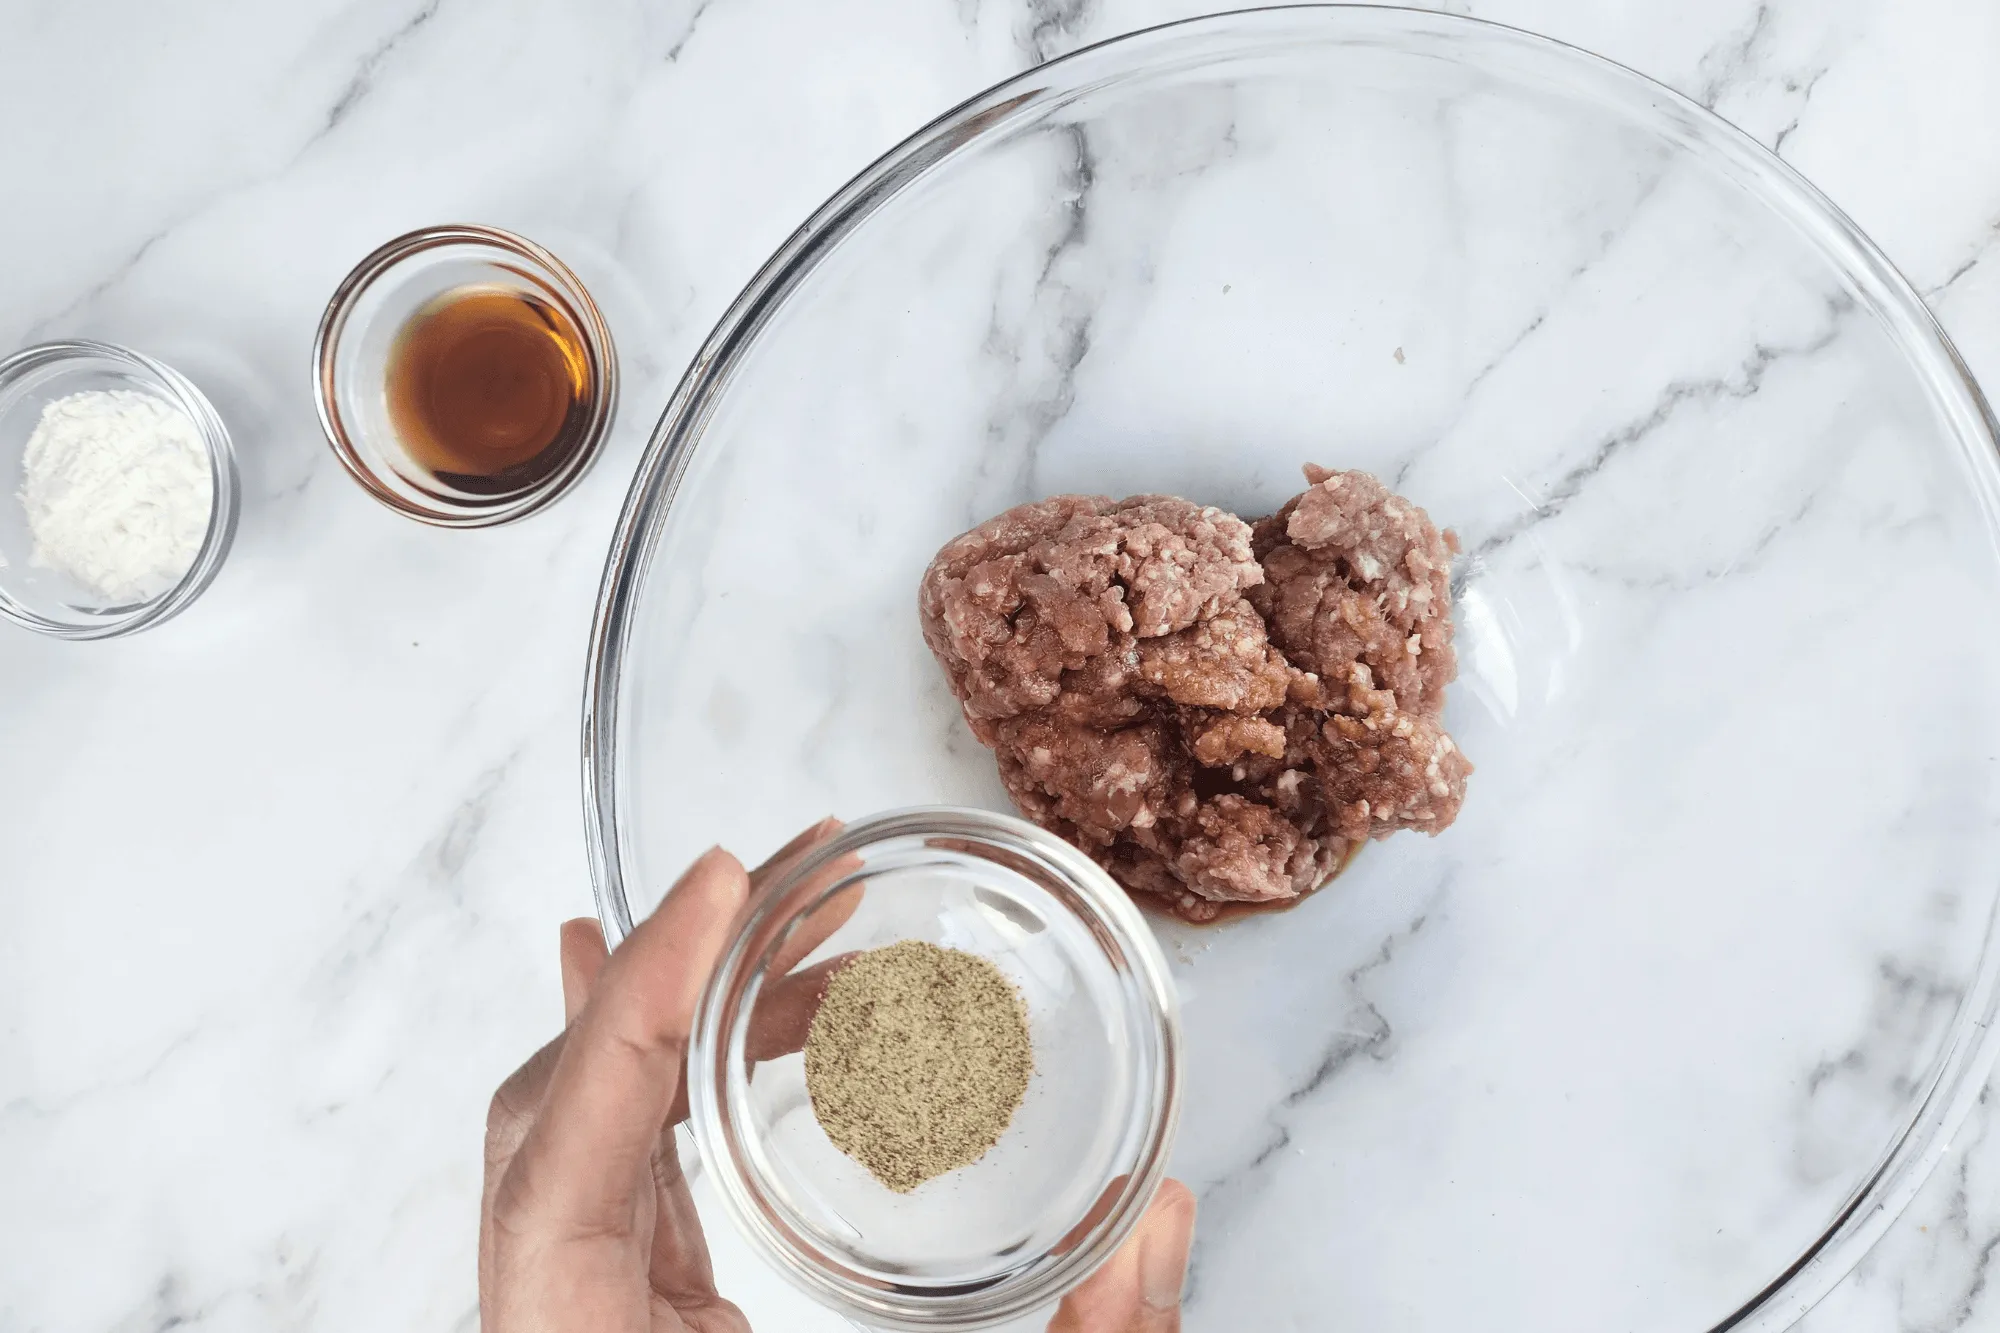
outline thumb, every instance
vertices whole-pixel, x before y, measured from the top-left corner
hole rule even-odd
[[[590,998],[566,1034],[539,1113],[495,1194],[495,1217],[520,1232],[538,1226],[543,1239],[553,1241],[613,1232],[632,1223],[635,1183],[644,1179],[677,1089],[694,1009],[749,886],[746,874],[737,860],[717,848],[694,863],[659,907],[598,970]]]
[[[1165,1180],[1137,1228],[1107,1263],[1062,1301],[1048,1333],[1177,1333],[1181,1326],[1180,1302],[1187,1269],[1196,1211],[1195,1196],[1180,1181]]]
[[[581,1014],[608,958],[608,952],[600,925],[595,918],[579,918],[564,922],[560,930],[560,966],[566,1026]]]

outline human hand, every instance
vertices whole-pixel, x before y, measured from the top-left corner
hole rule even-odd
[[[1190,1189],[1175,1179],[1164,1180],[1143,1219],[1108,1262],[1064,1299],[1049,1326],[1049,1333],[1177,1333],[1181,1327],[1180,1308],[1196,1213],[1196,1200]]]
[[[489,1113],[479,1255],[480,1309],[485,1333],[749,1333],[743,1314],[717,1292],[704,1236],[679,1161],[673,1126],[686,1116],[685,1057],[693,1010],[746,895],[840,829],[831,819],[804,833],[752,875],[719,848],[696,861],[659,908],[609,958],[595,921],[568,921],[560,934],[566,1029],[500,1086]],[[1061,1304],[1050,1333],[1169,1333],[1179,1327],[1178,1302],[1193,1219],[1193,1198],[1179,1183],[1168,1180],[1135,1233],[1111,1260]],[[785,977],[759,1005],[751,1036],[752,1058],[766,1059],[800,1049],[827,976],[845,960],[834,959]],[[779,962],[783,972],[816,948],[854,908],[821,911]]]
[[[748,893],[841,829],[830,819],[804,833],[752,876],[728,853],[716,848],[692,865],[659,908],[609,958],[596,921],[568,921],[560,932],[566,1030],[502,1083],[489,1110],[479,1256],[479,1292],[483,1333],[748,1333],[743,1314],[717,1292],[703,1232],[679,1162],[673,1126],[686,1117],[685,1056],[694,1008]],[[750,1054],[763,1060],[801,1048],[816,1002],[836,959],[788,976],[758,1008]],[[785,972],[825,939],[853,909],[820,912],[778,966]]]

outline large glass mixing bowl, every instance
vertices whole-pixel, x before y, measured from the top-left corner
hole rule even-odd
[[[1956,356],[1908,285],[1839,211],[1750,139],[1666,89],[1592,56],[1499,26],[1388,8],[1299,8],[1222,16],[1139,33],[1033,70],[952,111],[872,166],[807,222],[733,306],[678,386],[638,474],[614,539],[592,646],[584,731],[587,814],[603,915],[614,937],[714,840],[756,852],[820,814],[941,803],[1007,808],[989,755],[972,740],[918,634],[916,582],[940,543],[1005,506],[1059,492],[1172,493],[1259,515],[1299,489],[1302,462],[1372,470],[1460,533],[1460,677],[1447,720],[1478,768],[1454,828],[1372,845],[1339,881],[1295,910],[1202,929],[1156,920],[1184,1006],[1187,1097],[1173,1170],[1202,1196],[1189,1327],[1687,1333],[1784,1327],[1856,1262],[1932,1166],[1990,1068],[1995,997],[1990,936],[2000,872],[2000,568],[1994,423]]]

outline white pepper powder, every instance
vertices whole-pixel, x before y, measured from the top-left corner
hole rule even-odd
[[[935,1176],[977,1161],[997,1142],[1023,1100],[1034,1066],[1026,1009],[1016,988],[993,963],[976,955],[907,939],[860,955],[835,974],[811,1023],[804,1054],[808,1092],[816,1117],[832,1142],[894,1192],[907,1193]]]

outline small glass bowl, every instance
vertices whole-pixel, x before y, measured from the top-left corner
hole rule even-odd
[[[0,616],[38,633],[69,640],[103,639],[130,634],[166,621],[192,603],[219,572],[233,542],[240,506],[235,454],[227,429],[206,397],[184,376],[158,360],[119,346],[76,339],[29,346],[0,361]],[[22,485],[25,448],[46,406],[56,399],[91,390],[138,391],[163,401],[192,420],[205,445],[212,476],[212,503],[205,537],[191,565],[177,580],[150,597],[136,601],[111,601],[63,572],[36,566],[26,513],[17,496]]]
[[[1113,1252],[1141,1217],[1164,1173],[1178,1117],[1180,1056],[1177,1002],[1165,960],[1136,907],[1100,868],[1069,845],[1018,819],[975,810],[926,808],[880,815],[853,825],[752,900],[700,1003],[689,1062],[692,1133],[737,1227],[790,1281],[821,1303],[874,1327],[904,1330],[981,1328],[1033,1312],[1059,1299]],[[1026,1098],[998,1143],[979,1161],[896,1195],[834,1146],[814,1118],[798,1053],[753,1063],[748,1052],[773,1043],[758,1026],[760,997],[790,969],[915,938],[987,957],[1019,988],[1029,1013],[1035,1068]],[[771,1010],[794,1012],[779,991]]]
[[[363,259],[338,286],[325,311],[314,342],[315,402],[326,437],[345,469],[376,499],[410,518],[445,527],[488,527],[516,520],[552,504],[579,481],[597,456],[615,414],[618,370],[611,332],[578,276],[549,250],[519,235],[486,226],[458,224],[420,229],[391,240]],[[390,416],[386,388],[389,360],[398,336],[414,314],[443,294],[467,287],[527,292],[560,308],[583,337],[593,407],[580,444],[560,466],[527,486],[497,494],[480,494],[451,487],[412,459],[401,443]]]

